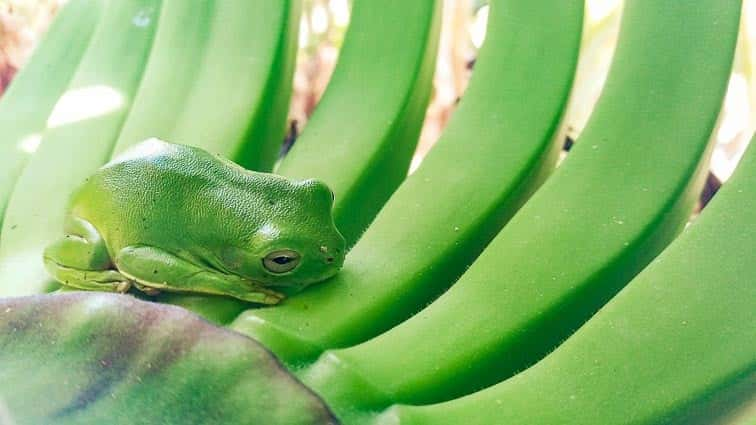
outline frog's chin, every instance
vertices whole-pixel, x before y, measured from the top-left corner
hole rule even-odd
[[[298,293],[303,289],[302,287],[288,286],[271,286],[267,287],[274,291],[282,294],[287,298],[292,296]]]
[[[339,269],[332,269],[320,275],[320,276],[309,279],[303,281],[299,281],[295,284],[286,284],[279,287],[288,287],[292,288],[297,291],[300,291],[311,286],[315,286],[324,283],[334,277],[338,273]],[[276,290],[278,287],[276,285]]]
[[[298,292],[303,286],[302,284],[283,281],[279,282],[275,281],[266,281],[265,279],[253,278],[246,276],[236,275],[248,284],[249,289],[254,291],[257,288],[267,288],[274,291],[284,293],[288,295],[289,293]]]
[[[301,291],[306,288],[317,284],[332,276],[328,276],[320,279],[310,279],[303,281],[299,280],[295,282],[283,280],[282,281],[265,284],[265,287],[278,292],[281,292],[287,295],[292,295]]]
[[[253,277],[238,275],[237,276],[246,281],[251,288],[257,288],[261,287],[268,288],[275,291],[289,294],[298,292],[310,286],[318,284],[331,278],[337,274],[341,268],[340,264],[329,267],[320,274],[308,279],[302,279],[301,276],[295,279],[296,274],[292,272],[285,274],[275,275],[268,278]]]

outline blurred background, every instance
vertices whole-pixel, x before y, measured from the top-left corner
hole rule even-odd
[[[485,39],[488,11],[487,0],[444,0],[443,26],[432,99],[428,109],[420,141],[411,166],[413,171],[439,136],[450,117],[458,100],[464,91],[473,69],[477,51]],[[326,85],[338,58],[338,52],[349,22],[351,0],[303,0],[305,8],[300,25],[299,52],[290,114],[290,140],[303,130]],[[712,193],[730,176],[753,133],[756,120],[756,68],[756,0],[745,0],[740,38],[732,75],[719,126],[714,135],[717,144],[712,157],[711,170],[706,190]],[[587,0],[585,27],[575,86],[564,122],[565,139],[576,141],[602,88],[611,59],[620,21],[622,0]],[[29,56],[58,9],[66,0],[0,0],[0,94]]]

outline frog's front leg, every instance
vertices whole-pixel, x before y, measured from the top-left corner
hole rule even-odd
[[[221,273],[193,263],[161,249],[148,246],[129,246],[121,250],[116,256],[115,262],[119,271],[126,276],[135,280],[138,289],[147,288],[176,292],[184,292],[231,296],[245,301],[266,304],[276,304],[284,298],[282,294],[272,291],[238,276]]]
[[[62,284],[77,289],[106,291],[113,292],[125,292],[129,289],[131,282],[115,270],[107,250],[106,245],[100,234],[92,224],[85,220],[74,216],[68,216],[64,224],[65,236],[50,245],[45,249],[43,257],[45,266],[49,273]]]

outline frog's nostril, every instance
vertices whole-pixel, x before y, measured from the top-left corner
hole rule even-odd
[[[333,263],[334,259],[333,257],[328,257],[326,260],[327,263]]]

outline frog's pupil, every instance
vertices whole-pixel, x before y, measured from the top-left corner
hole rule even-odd
[[[292,259],[291,257],[283,256],[278,256],[273,259],[274,262],[280,265],[283,265],[289,263]]]

